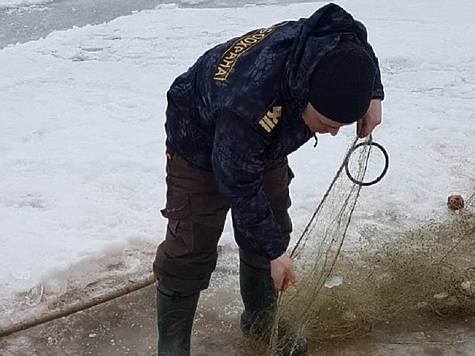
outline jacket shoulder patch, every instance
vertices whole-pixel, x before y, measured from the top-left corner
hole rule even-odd
[[[262,133],[266,136],[269,136],[272,132],[277,126],[281,117],[282,113],[282,106],[276,105],[272,105],[258,121],[254,125],[258,130],[258,131]]]

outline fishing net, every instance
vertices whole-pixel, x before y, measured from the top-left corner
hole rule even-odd
[[[475,205],[475,193],[467,201],[465,210],[454,212],[448,221],[430,221],[425,225],[397,236],[385,236],[383,230],[370,238],[388,242],[381,246],[357,251],[343,252],[342,247],[362,186],[350,182],[344,172],[346,166],[354,182],[365,182],[374,170],[379,171],[387,158],[386,154],[382,157],[369,138],[363,143],[353,142],[329,187],[291,253],[299,280],[299,288],[280,294],[269,343],[252,343],[250,354],[287,355],[304,338],[312,351],[322,341],[355,337],[368,334],[376,323],[403,320],[420,321],[427,317],[471,316],[475,314],[475,263],[473,253],[475,249],[475,216],[469,209]],[[378,181],[381,177],[368,179]]]

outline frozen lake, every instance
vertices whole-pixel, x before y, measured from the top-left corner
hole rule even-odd
[[[241,7],[251,5],[276,4],[284,4],[304,2],[309,2],[304,0],[256,0],[252,1],[240,0],[182,0],[175,1],[167,0],[58,0],[48,3],[38,5],[4,8],[0,8],[0,49],[12,44],[21,43],[39,39],[56,30],[65,30],[75,27],[80,27],[90,24],[92,25],[110,21],[118,17],[132,14],[137,11],[152,9],[161,4],[176,4],[180,7],[196,8],[213,7]],[[316,3],[315,8],[320,6]]]

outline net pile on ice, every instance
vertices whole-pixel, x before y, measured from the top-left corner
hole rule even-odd
[[[371,167],[372,144],[358,145],[356,139],[351,145],[339,169],[291,253],[299,279],[299,288],[280,294],[269,343],[260,346],[259,353],[275,356],[287,353],[300,338],[306,338],[311,350],[318,343],[329,339],[353,337],[369,333],[374,323],[413,319],[417,322],[432,317],[475,316],[475,215],[472,211],[475,204],[475,193],[467,201],[465,210],[450,215],[448,221],[430,221],[425,225],[411,231],[401,232],[401,236],[385,236],[381,231],[373,238],[388,241],[383,247],[370,248],[353,253],[342,252],[342,246],[362,187],[349,181],[344,172],[347,163],[355,181],[364,181]],[[328,277],[336,276],[341,278],[332,280]]]

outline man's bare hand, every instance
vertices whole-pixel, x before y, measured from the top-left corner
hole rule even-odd
[[[379,99],[372,99],[369,107],[365,115],[357,123],[357,134],[359,138],[363,138],[371,134],[375,127],[381,123],[382,119],[382,101]]]
[[[278,291],[283,291],[287,290],[291,286],[297,286],[297,280],[291,259],[287,253],[285,253],[276,259],[271,261],[271,275],[274,281],[274,285]]]

